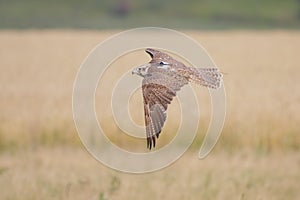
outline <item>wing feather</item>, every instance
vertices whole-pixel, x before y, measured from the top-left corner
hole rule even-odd
[[[143,81],[142,87],[144,104],[145,124],[146,128],[147,144],[147,148],[152,149],[150,148],[155,147],[156,143],[156,138],[158,138],[166,119],[166,111],[168,106],[176,95],[176,91],[180,90],[183,85],[187,84],[187,81],[185,80],[180,83],[179,84],[177,79],[173,77],[164,75],[160,73],[155,75],[155,73],[150,77],[146,77]]]

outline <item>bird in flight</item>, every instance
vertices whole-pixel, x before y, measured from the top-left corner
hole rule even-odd
[[[164,125],[166,118],[166,113],[168,106],[171,102],[177,91],[179,91],[182,87],[190,82],[193,82],[202,86],[217,89],[221,86],[222,80],[222,73],[216,68],[202,68],[188,67],[173,58],[167,54],[155,49],[147,48],[145,51],[151,56],[152,60],[148,63],[135,68],[132,70],[132,74],[136,74],[143,77],[142,86],[144,109],[146,131],[147,143],[147,148],[150,149],[156,145],[156,138],[158,138]]]

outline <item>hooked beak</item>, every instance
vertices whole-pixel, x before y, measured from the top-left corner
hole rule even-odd
[[[132,70],[132,75],[135,74],[139,75],[140,76],[145,76],[141,73],[141,69],[144,68],[148,68],[150,65],[150,63],[146,63],[148,64],[144,64],[137,67]]]
[[[138,74],[138,67],[134,68],[132,71],[132,76],[134,74]]]

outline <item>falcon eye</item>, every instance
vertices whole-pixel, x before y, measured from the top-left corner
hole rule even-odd
[[[168,65],[168,63],[162,61],[158,64],[163,65]]]

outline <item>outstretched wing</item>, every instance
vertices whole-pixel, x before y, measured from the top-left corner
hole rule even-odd
[[[200,68],[189,67],[186,71],[188,72],[188,76],[190,79],[191,80],[200,85],[214,89],[217,89],[221,87],[222,79],[222,74],[219,70],[218,68]]]
[[[145,121],[147,141],[147,148],[151,149],[153,145],[154,148],[156,143],[156,138],[158,138],[166,119],[166,113],[168,106],[176,95],[176,92],[184,85],[188,83],[187,79],[174,75],[176,74],[171,74],[153,73],[152,75],[143,79],[142,89],[143,93],[144,107]]]

